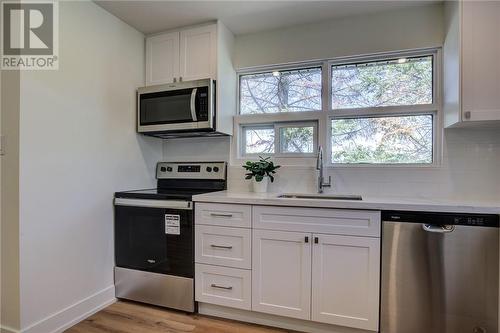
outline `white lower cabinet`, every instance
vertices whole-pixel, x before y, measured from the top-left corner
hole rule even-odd
[[[301,319],[310,319],[310,310],[311,302],[310,298],[311,286],[311,249],[310,234],[306,233],[294,232],[259,230],[253,229],[252,299],[252,310],[262,312]]]
[[[380,240],[377,238],[315,234],[313,247],[312,282],[312,320],[314,321],[376,331],[378,327],[379,284],[380,264]]]
[[[195,226],[195,262],[200,263],[247,269],[251,269],[251,230],[249,229],[201,225]]]
[[[199,264],[195,264],[195,297],[197,301],[203,302],[247,310],[251,310],[251,271],[247,270],[230,268],[211,265]]]
[[[367,210],[322,209],[220,204],[196,204],[196,241],[195,292],[197,301],[298,319],[365,330],[378,331],[379,321],[380,231],[380,212]]]

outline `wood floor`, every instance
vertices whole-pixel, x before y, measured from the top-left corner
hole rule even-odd
[[[184,333],[188,332],[199,333],[277,333],[291,332],[284,330],[243,323],[199,315],[189,315],[182,312],[171,311],[156,307],[129,302],[119,301],[104,309],[69,329],[64,332],[69,333]]]

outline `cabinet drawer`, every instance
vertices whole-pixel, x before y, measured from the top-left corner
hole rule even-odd
[[[211,264],[238,268],[251,269],[251,229],[235,228],[201,225],[195,225],[195,261],[198,263]]]
[[[224,306],[249,310],[251,309],[251,271],[247,270],[200,264],[195,264],[195,295],[196,301],[209,303]]]
[[[224,226],[250,228],[251,226],[251,206],[247,205],[219,204],[205,203],[195,203],[195,224]]]
[[[380,237],[380,211],[331,209],[311,208],[278,207],[264,206],[253,206],[253,228],[260,229],[292,231],[304,232],[362,236]]]

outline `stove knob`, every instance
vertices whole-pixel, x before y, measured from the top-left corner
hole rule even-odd
[[[209,172],[213,171],[212,170],[212,168],[210,167],[206,167],[206,171]],[[215,172],[215,167],[214,170]]]
[[[214,168],[213,166],[213,171],[215,172],[219,172],[219,168],[215,166]]]
[[[170,172],[174,171],[173,170],[172,167],[167,167],[167,171]]]
[[[166,170],[166,168],[164,167],[160,167],[160,171],[163,172],[167,171]]]

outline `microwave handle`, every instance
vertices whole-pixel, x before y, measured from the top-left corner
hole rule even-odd
[[[197,90],[197,88],[195,88],[192,90],[190,104],[191,114],[193,122],[196,122],[197,120],[196,112],[195,101]]]

